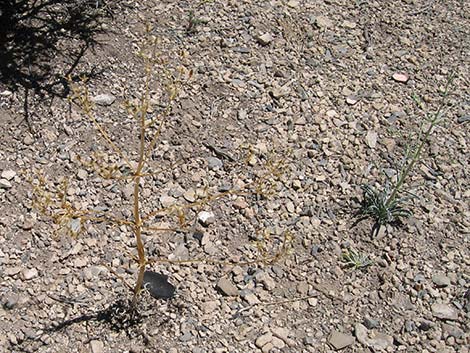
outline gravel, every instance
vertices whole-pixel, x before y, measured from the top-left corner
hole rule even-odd
[[[34,59],[17,43],[8,43],[5,58],[31,58],[21,75],[8,79],[0,64],[0,315],[0,346],[7,352],[327,352],[338,351],[467,352],[470,341],[470,225],[468,64],[470,16],[462,1],[285,1],[122,1],[82,3],[105,14],[93,50],[80,38],[70,39],[70,28],[46,36],[62,55],[34,50]],[[151,81],[145,124],[156,122],[169,112],[158,134],[155,150],[149,156],[151,167],[141,179],[142,211],[160,231],[142,233],[149,262],[146,269],[158,274],[154,294],[144,290],[134,313],[126,310],[138,272],[132,227],[134,188],[129,166],[114,149],[119,146],[134,167],[139,143],[138,125],[130,113],[145,85],[142,61],[135,52],[145,37],[145,23],[153,25],[150,35],[158,39],[156,79]],[[414,215],[401,223],[382,227],[374,237],[371,220],[358,221],[354,215],[361,203],[361,184],[377,185],[394,180],[408,141],[414,140],[428,113],[437,111],[449,73],[458,73],[445,109],[445,122],[434,131],[404,189],[417,196],[406,201]],[[85,74],[97,121],[109,133],[106,139],[94,130],[94,124],[60,90],[75,58],[71,79],[76,82]],[[49,210],[58,223],[40,213],[32,193],[42,179],[51,195],[75,213],[68,219],[59,207]],[[351,248],[371,258],[374,264],[362,269],[346,268],[340,257]],[[172,107],[166,106],[167,81],[177,77],[183,81]],[[263,175],[270,192],[263,195],[242,191]],[[235,193],[203,203],[206,194]],[[280,162],[276,177],[263,172]],[[105,221],[103,215],[122,220],[113,225]],[[94,220],[81,223],[78,214],[85,214]],[[32,74],[35,86],[21,79]],[[110,171],[120,179],[103,178]],[[24,67],[15,60],[8,68]],[[67,226],[75,228],[74,234],[66,234]]]

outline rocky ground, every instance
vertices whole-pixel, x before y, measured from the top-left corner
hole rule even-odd
[[[79,17],[99,13],[92,31],[68,37],[70,27],[53,33],[55,48],[21,47],[12,38],[4,47],[11,56],[5,56],[0,83],[0,274],[0,347],[2,352],[329,352],[469,352],[470,313],[469,102],[469,4],[465,1],[284,0],[142,1],[121,0],[114,2],[81,2],[87,11],[72,12]],[[148,268],[166,275],[177,291],[171,300],[154,299],[145,291],[139,303],[139,317],[130,318],[123,310],[136,276],[134,238],[127,226],[94,221],[85,224],[83,233],[72,238],[33,205],[33,185],[44,175],[46,182],[43,190],[56,191],[64,180],[68,181],[66,197],[72,207],[132,219],[132,186],[125,180],[102,180],[95,167],[115,164],[124,172],[122,163],[79,107],[69,101],[65,74],[90,76],[87,86],[96,103],[95,114],[116,145],[135,161],[139,130],[125,108],[125,103],[135,101],[144,84],[145,70],[136,51],[151,37],[158,38],[156,80],[152,81],[148,119],[168,115],[151,160],[155,169],[142,183],[144,213],[164,206],[191,204],[206,193],[241,189],[269,169],[269,161],[282,162],[282,174],[268,174],[266,182],[275,186],[269,199],[250,193],[230,196],[187,210],[187,217],[196,220],[190,231],[148,233],[144,235],[148,257],[170,260],[205,259],[187,264],[156,262]],[[371,235],[372,220],[356,221],[364,183],[379,187],[400,161],[408,144],[415,141],[427,114],[436,112],[450,74],[457,74],[444,105],[445,119],[425,145],[422,163],[418,164],[404,187],[417,196],[407,203],[414,215],[399,225],[388,226]],[[165,88],[173,84],[175,70],[181,66],[186,74],[170,111],[165,102]],[[341,255],[353,250],[368,257],[373,264],[361,268],[347,267]],[[154,219],[161,228],[173,225],[171,216]],[[17,64],[16,76],[5,73]]]

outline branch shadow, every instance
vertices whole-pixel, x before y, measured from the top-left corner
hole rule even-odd
[[[31,131],[29,116],[29,102],[32,95],[38,95],[41,99],[47,96],[51,98],[57,97],[66,98],[70,92],[67,77],[72,76],[85,53],[97,45],[96,35],[104,32],[101,25],[105,19],[113,14],[100,0],[1,0],[0,5],[0,81],[11,91],[24,90],[24,119]],[[71,78],[77,80],[82,74],[92,78],[98,74],[94,68],[89,71],[77,74]]]

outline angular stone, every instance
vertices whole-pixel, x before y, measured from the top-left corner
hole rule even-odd
[[[198,219],[201,224],[205,226],[207,226],[214,223],[215,221],[215,217],[214,213],[205,211],[201,211],[198,215]]]
[[[449,305],[445,304],[436,303],[431,306],[431,310],[434,317],[445,320],[457,320],[458,318],[458,313],[454,308]]]
[[[16,172],[12,170],[6,170],[1,173],[1,178],[8,180],[8,181],[12,179],[16,176]]]
[[[257,37],[256,38],[256,39],[261,45],[266,46],[270,44],[272,42],[273,38],[271,34],[269,33],[264,33],[264,34]]]
[[[332,345],[335,350],[340,350],[346,347],[351,345],[355,342],[355,338],[353,336],[345,334],[341,332],[337,331],[333,331],[330,335],[328,342]]]
[[[30,269],[26,269],[22,271],[22,276],[24,280],[30,280],[38,276],[38,271],[36,268],[32,268]]]
[[[176,199],[170,196],[166,195],[162,195],[160,198],[160,201],[163,207],[165,208],[170,207],[176,203],[177,201]]]
[[[113,104],[116,99],[116,97],[110,94],[101,94],[93,97],[90,100],[94,103],[98,105],[104,106],[108,106],[112,104]]]
[[[0,188],[7,189],[11,188],[12,186],[11,182],[6,179],[2,179],[4,178],[0,179]]]
[[[231,281],[226,278],[221,278],[218,282],[216,287],[219,290],[225,295],[228,296],[237,296],[239,295],[239,291],[235,285],[233,285]]]
[[[435,285],[439,287],[446,287],[450,285],[451,283],[450,278],[446,276],[443,274],[435,274],[432,278],[432,280]]]

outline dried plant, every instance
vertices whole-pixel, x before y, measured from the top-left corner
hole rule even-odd
[[[81,85],[71,84],[73,93],[70,98],[72,102],[79,106],[84,114],[93,124],[113,158],[104,153],[95,153],[85,158],[77,158],[82,165],[92,170],[104,180],[128,181],[132,184],[131,218],[116,217],[111,210],[105,212],[100,210],[82,209],[67,199],[68,179],[63,177],[56,187],[42,173],[32,178],[34,205],[39,211],[52,219],[57,226],[55,234],[66,233],[75,237],[85,230],[85,224],[91,222],[105,222],[112,225],[123,226],[131,231],[135,240],[136,255],[129,254],[138,265],[138,271],[135,285],[131,286],[133,291],[132,308],[136,304],[146,276],[151,277],[146,270],[149,264],[162,263],[170,263],[181,264],[199,262],[214,264],[235,264],[231,261],[203,258],[184,260],[170,260],[166,258],[147,258],[143,235],[158,232],[187,232],[194,230],[187,214],[196,214],[207,205],[224,198],[233,198],[237,196],[250,196],[254,199],[268,198],[276,194],[287,170],[283,157],[266,158],[266,162],[252,173],[252,181],[239,188],[221,192],[210,193],[207,187],[203,195],[193,202],[174,205],[144,212],[142,204],[144,200],[142,181],[159,174],[153,170],[150,161],[165,122],[170,115],[172,103],[177,99],[178,93],[183,84],[192,77],[192,72],[180,67],[174,72],[164,72],[162,76],[167,78],[166,101],[159,104],[162,108],[160,114],[152,119],[147,118],[151,102],[150,95],[152,79],[155,75],[156,67],[164,67],[168,64],[157,56],[158,40],[150,36],[151,29],[147,28],[148,38],[138,53],[144,64],[145,76],[143,92],[138,100],[126,103],[126,109],[138,127],[137,158],[132,160],[130,151],[123,150],[113,139],[110,133],[99,121],[94,112],[94,104],[90,98],[85,78]],[[258,259],[237,264],[260,263],[270,263],[289,253],[293,235],[287,231],[274,242],[267,232],[255,242],[260,255]],[[171,297],[172,289],[165,276],[161,275],[157,279],[157,286],[164,288],[161,297]],[[174,226],[163,226],[153,223],[157,216],[175,217]],[[247,160],[252,160],[249,153]]]

